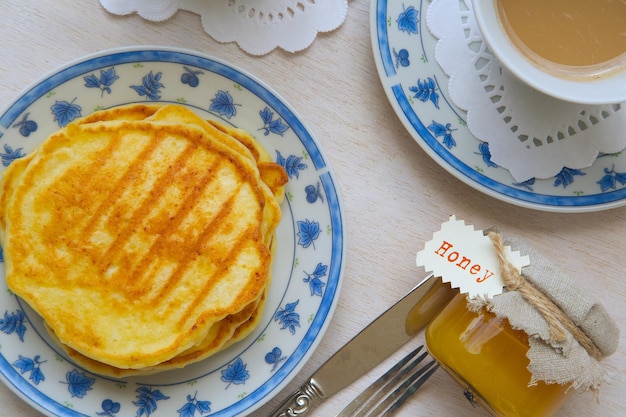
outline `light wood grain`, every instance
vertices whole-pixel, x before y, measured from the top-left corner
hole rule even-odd
[[[550,257],[580,285],[602,301],[620,324],[622,333],[619,351],[604,362],[615,375],[615,383],[603,386],[598,403],[592,395],[576,395],[559,413],[559,417],[589,416],[618,417],[624,415],[623,399],[626,388],[623,377],[626,366],[624,342],[626,315],[626,280],[623,263],[626,240],[626,208],[587,214],[556,214],[520,208],[483,195],[456,179],[430,159],[403,128],[390,107],[379,81],[373,60],[369,32],[369,3],[364,0],[352,0],[345,23],[337,31],[320,35],[310,48],[295,55],[278,50],[261,58],[247,55],[234,44],[219,44],[203,32],[198,16],[182,11],[164,23],[149,23],[136,16],[113,16],[104,11],[95,0],[3,0],[0,18],[0,106],[5,107],[31,82],[66,62],[103,49],[129,45],[162,45],[188,48],[220,57],[262,79],[294,106],[320,141],[336,174],[345,211],[348,248],[344,283],[339,304],[330,326],[318,349],[296,378],[276,397],[253,415],[264,416],[344,343],[415,284],[423,275],[414,265],[415,254],[444,220],[452,213],[481,229],[495,224],[504,234],[525,238]],[[401,416],[483,416],[487,414],[471,407],[450,377],[439,370],[418,395],[403,408]],[[408,345],[383,365],[322,405],[314,415],[333,416],[393,360],[410,349]],[[33,417],[41,415],[0,384],[0,414],[16,417]],[[420,336],[411,345],[418,344],[424,339]]]

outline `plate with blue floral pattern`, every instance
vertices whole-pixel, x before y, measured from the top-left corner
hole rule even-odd
[[[490,196],[520,206],[544,211],[563,212],[585,212],[609,209],[626,204],[626,153],[600,155],[590,168],[574,169],[565,168],[553,178],[533,179],[517,183],[508,170],[498,166],[490,160],[489,143],[480,141],[469,132],[466,121],[466,113],[454,105],[449,98],[447,87],[449,78],[435,60],[434,54],[437,41],[426,26],[426,11],[431,2],[427,0],[372,0],[370,8],[370,29],[376,67],[388,100],[404,126],[426,153],[447,171],[470,186]]]
[[[288,383],[307,361],[326,330],[338,299],[344,267],[344,233],[342,209],[334,175],[318,142],[289,104],[263,83],[239,69],[218,59],[185,50],[155,47],[151,48],[126,48],[101,52],[70,63],[32,84],[0,115],[0,153],[3,169],[16,159],[26,155],[53,132],[77,118],[98,110],[135,102],[182,103],[207,118],[212,118],[246,130],[256,137],[286,170],[289,178],[282,207],[283,216],[277,231],[278,248],[272,272],[273,278],[260,325],[250,336],[206,360],[185,368],[149,376],[117,380],[92,374],[74,363],[49,339],[40,317],[25,303],[9,291],[4,280],[0,298],[0,373],[7,386],[44,414],[52,416],[157,417],[247,416],[267,401]],[[4,265],[1,261],[0,271],[4,276]]]

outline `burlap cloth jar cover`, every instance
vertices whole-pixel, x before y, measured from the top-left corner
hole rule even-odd
[[[527,355],[530,362],[528,368],[533,377],[528,385],[535,385],[538,381],[570,385],[576,389],[597,391],[601,383],[607,380],[609,376],[606,370],[599,364],[601,359],[614,353],[617,349],[619,338],[619,328],[602,305],[576,285],[571,277],[560,270],[547,258],[524,242],[511,239],[505,243],[511,247],[530,257],[530,265],[523,268],[522,273],[508,279],[517,279],[517,284],[509,284],[506,279],[508,289],[502,294],[489,298],[475,297],[470,300],[469,308],[473,310],[484,308],[502,318],[506,318],[514,329],[522,330],[529,335],[529,349]],[[491,233],[491,237],[497,250],[504,245],[499,234]],[[544,307],[549,303],[553,303],[547,310],[560,310],[559,314],[565,314],[561,318],[553,317]],[[538,299],[528,296],[528,291],[521,291],[517,286],[521,284],[532,294],[541,293]],[[501,259],[504,276],[507,266],[505,260]],[[563,323],[569,321],[570,331]]]

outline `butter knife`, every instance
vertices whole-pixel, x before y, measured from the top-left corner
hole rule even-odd
[[[459,291],[450,289],[449,284],[442,284],[441,279],[431,276],[427,277],[394,305],[382,314],[348,342],[318,369],[310,377],[301,387],[294,392],[269,415],[269,417],[288,417],[305,416],[325,400],[352,383],[375,367],[405,344],[421,330],[451,299]]]

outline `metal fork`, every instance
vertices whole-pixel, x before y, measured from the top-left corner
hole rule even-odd
[[[406,356],[373,383],[342,410],[336,417],[389,417],[395,414],[398,410],[423,384],[439,367],[433,359],[418,369],[415,368],[429,355],[426,351],[417,356],[424,347],[423,344]]]

